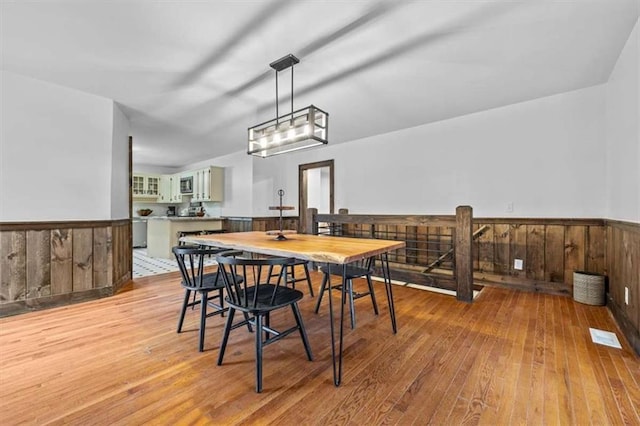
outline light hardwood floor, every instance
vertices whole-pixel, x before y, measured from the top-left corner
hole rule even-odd
[[[367,299],[356,300],[357,329],[346,329],[343,386],[333,387],[326,301],[318,315],[313,313],[315,299],[306,296],[300,304],[315,358],[307,362],[300,338],[295,334],[264,349],[264,393],[254,393],[254,340],[244,328],[232,332],[223,367],[216,364],[223,320],[218,317],[209,318],[204,353],[197,353],[197,310],[188,312],[183,334],[174,332],[182,294],[177,273],[136,279],[128,291],[106,299],[0,319],[0,424],[15,424],[284,424],[529,424],[640,424],[640,361],[620,334],[606,308],[578,304],[568,298],[485,287],[473,304],[458,303],[453,297],[395,286],[399,333],[392,335],[382,283],[375,283],[381,311],[376,318]],[[620,350],[591,343],[588,326],[617,332],[624,349]],[[294,320],[289,310],[272,317],[272,325]],[[312,274],[317,286],[321,276]]]

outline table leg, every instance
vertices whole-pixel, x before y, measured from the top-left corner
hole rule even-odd
[[[334,386],[339,386],[340,382],[338,379],[336,365],[336,359],[334,327],[333,302],[332,304],[332,291],[331,274],[327,274],[327,281],[329,296],[328,294],[329,302],[330,326],[331,340],[332,358],[332,362],[334,381]],[[328,271],[331,265],[327,264],[327,269]]]
[[[391,281],[390,272],[387,253],[381,254],[381,259],[383,275],[385,283],[386,292],[392,326],[393,332],[395,335],[397,332],[397,328],[394,303],[392,289],[392,285]]]
[[[346,269],[347,265],[343,263],[342,268],[342,278],[341,293],[340,308],[341,306],[340,315],[340,324],[339,337],[340,341],[339,346],[339,365],[337,383],[334,377],[334,383],[337,387],[340,385],[342,376],[343,352],[343,341],[344,319],[344,315],[346,292],[347,287],[346,282]]]
[[[336,354],[335,341],[334,320],[332,298],[332,287],[330,274],[328,274],[327,283],[329,290],[329,301],[330,323],[332,354],[332,359],[334,379],[334,384],[336,387],[340,386],[342,377],[343,351],[344,310],[346,294],[346,272],[347,264],[342,264],[342,279],[340,307],[339,346],[337,356],[338,358],[336,367]],[[397,328],[390,273],[387,253],[383,253],[381,256],[382,270],[385,283],[386,294],[391,318],[393,332],[397,334]],[[327,269],[331,266],[327,263]]]
[[[327,282],[329,293],[329,302],[330,324],[332,355],[332,359],[334,380],[334,384],[337,388],[341,384],[342,372],[343,335],[344,325],[344,310],[346,294],[346,265],[342,265],[342,279],[340,305],[339,347],[336,352],[335,331],[333,310],[331,277],[328,273]],[[331,266],[327,263],[327,269]],[[336,362],[336,354],[337,356],[337,365]]]

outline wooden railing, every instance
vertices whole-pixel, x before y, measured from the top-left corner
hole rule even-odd
[[[305,232],[311,234],[326,234],[351,237],[384,239],[405,241],[406,247],[390,254],[389,258],[393,279],[417,284],[453,290],[459,300],[471,302],[473,298],[473,278],[472,231],[473,227],[472,208],[468,206],[458,206],[455,215],[428,216],[424,215],[351,215],[343,208],[339,214],[318,214],[316,209],[308,209]]]

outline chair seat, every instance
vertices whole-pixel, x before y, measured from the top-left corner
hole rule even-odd
[[[352,279],[362,277],[373,273],[373,270],[370,268],[359,267],[359,266],[348,265],[346,269],[346,279]],[[328,273],[332,275],[337,275],[341,276],[343,267],[340,265],[334,264],[330,264],[329,267],[325,266],[320,266],[320,271],[325,274]]]
[[[304,297],[302,292],[291,288],[280,286],[277,290],[275,298],[272,302],[272,296],[276,285],[270,284],[260,284],[258,288],[257,302],[255,306],[248,307],[235,303],[227,296],[226,300],[229,305],[241,311],[254,314],[268,312],[284,307],[298,301]],[[246,293],[248,299],[253,301],[256,287],[248,287]],[[244,292],[238,295],[243,298]]]
[[[365,296],[370,296],[375,314],[378,315],[378,309],[371,277],[374,271],[373,266],[374,262],[372,257],[361,262],[357,262],[346,266],[344,287],[341,279],[339,284],[328,286],[330,275],[336,275],[342,277],[343,269],[343,265],[331,264],[325,266],[321,266],[320,270],[323,274],[323,279],[320,291],[320,295],[316,303],[315,312],[318,313],[324,292],[330,288],[335,289],[342,289],[346,294],[350,307],[351,328],[354,329],[356,325],[354,300],[358,299]],[[365,278],[367,282],[368,291],[359,293],[354,290],[353,280],[357,278]]]
[[[207,291],[224,289],[225,285],[224,280],[221,274],[215,273],[208,273],[203,275],[202,281],[202,285],[199,286],[195,285],[187,285],[185,281],[181,281],[181,284],[185,289],[193,291]],[[243,283],[243,277],[239,276],[235,276],[239,283]]]

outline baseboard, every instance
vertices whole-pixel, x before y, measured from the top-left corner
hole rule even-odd
[[[44,309],[48,309],[67,305],[101,298],[114,295],[112,287],[102,287],[104,288],[93,289],[85,291],[44,297],[17,301],[0,304],[0,317],[11,316]]]
[[[624,312],[611,297],[607,294],[607,306],[612,314],[617,324],[628,341],[636,353],[636,354],[640,356],[640,331],[634,327],[633,323],[629,319]]]

